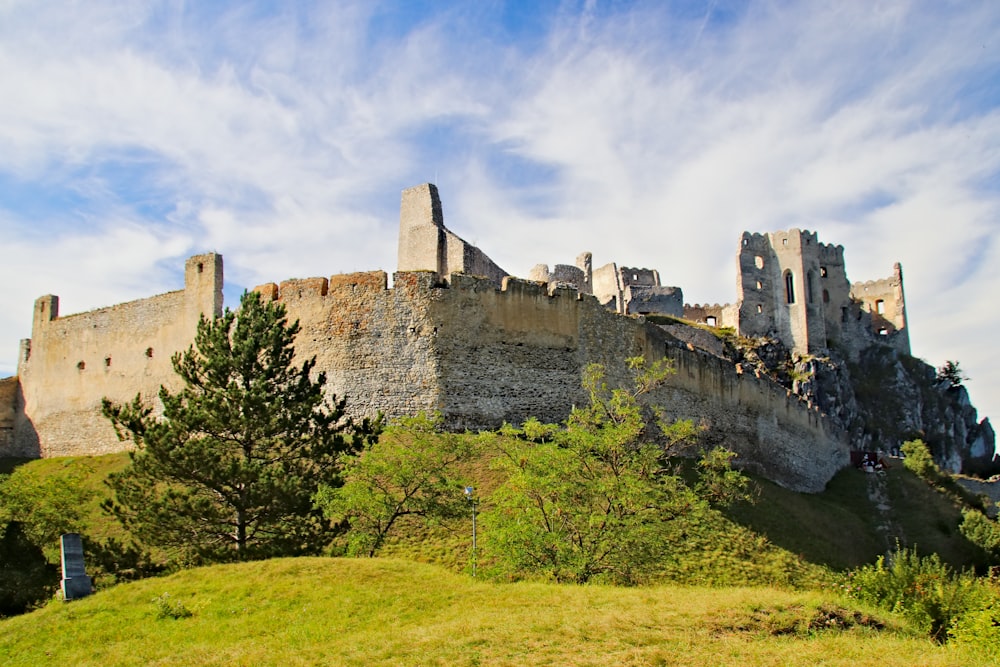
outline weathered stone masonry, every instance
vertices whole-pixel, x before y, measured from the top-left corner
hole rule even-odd
[[[12,452],[24,456],[56,456],[106,453],[123,449],[108,421],[101,414],[101,398],[106,396],[117,402],[128,402],[139,392],[151,398],[155,397],[161,384],[175,388],[177,380],[171,368],[170,355],[192,344],[200,315],[215,316],[221,314],[223,270],[220,254],[192,256],[185,264],[185,289],[75,315],[60,316],[58,296],[48,295],[36,299],[31,340],[23,342],[18,367],[20,402],[16,413]]]
[[[605,364],[611,382],[627,381],[626,357],[642,354],[652,361],[666,355],[673,359],[678,372],[651,397],[673,418],[687,418],[706,425],[708,442],[728,446],[740,454],[740,462],[793,489],[816,491],[849,459],[847,446],[825,417],[766,377],[758,377],[684,343],[640,317],[612,313],[594,297],[563,285],[515,279],[445,228],[436,189],[427,184],[402,193],[400,269],[390,287],[383,271],[284,281],[255,288],[268,299],[278,299],[302,328],[296,342],[297,355],[317,358],[317,370],[327,373],[329,391],[348,398],[348,408],[356,417],[381,412],[390,418],[439,409],[452,428],[490,428],[534,416],[545,421],[560,421],[585,397],[580,387],[583,368],[590,363]],[[102,453],[123,447],[99,411],[102,396],[124,403],[140,392],[152,398],[160,385],[175,386],[169,356],[191,345],[199,315],[218,315],[221,309],[222,257],[202,254],[187,261],[184,290],[82,314],[59,317],[57,297],[43,297],[37,301],[32,340],[25,343],[17,382],[0,384],[0,399],[15,401],[13,435],[4,452],[35,456]],[[0,437],[6,422],[0,410]]]
[[[641,354],[652,360],[669,355],[679,370],[653,398],[671,418],[690,418],[709,427],[705,438],[740,452],[747,465],[794,489],[817,491],[848,461],[847,447],[825,418],[766,377],[739,374],[734,366],[710,355],[691,350],[653,324],[607,311],[594,297],[561,287],[550,291],[544,284],[507,277],[500,290],[488,279],[453,273],[447,283],[431,272],[398,272],[389,290],[385,273],[373,272],[264,285],[258,291],[285,304],[291,320],[298,319],[303,327],[296,343],[297,355],[317,357],[317,368],[326,371],[331,392],[347,396],[353,413],[371,415],[381,411],[391,418],[426,410],[441,410],[451,428],[494,428],[505,422],[520,423],[532,415],[544,421],[564,420],[573,405],[586,400],[580,385],[582,370],[589,363],[604,364],[612,381],[627,382],[626,357]]]

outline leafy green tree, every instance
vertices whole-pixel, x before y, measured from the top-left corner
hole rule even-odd
[[[85,503],[93,498],[93,493],[84,489],[77,474],[63,471],[59,474],[40,475],[24,468],[19,468],[7,476],[0,476],[0,525],[9,522],[17,522],[26,539],[43,550],[52,562],[58,561],[60,550],[59,535],[70,532],[84,533],[83,509]]]
[[[904,456],[903,463],[906,468],[929,483],[934,484],[941,480],[942,472],[934,460],[927,445],[922,440],[918,439],[904,442],[899,449]]]
[[[695,441],[699,430],[689,421],[668,422],[656,416],[657,429],[649,429],[638,397],[660,385],[672,369],[665,360],[646,368],[641,359],[631,359],[630,364],[636,372],[636,383],[629,389],[608,389],[601,366],[590,366],[584,373],[584,386],[591,398],[590,406],[574,409],[563,428],[528,421],[521,430],[507,426],[501,433],[499,465],[508,479],[492,494],[484,519],[491,555],[508,575],[534,574],[560,581],[583,583],[597,578],[622,583],[637,583],[653,573],[674,538],[669,524],[705,504],[690,487],[667,467],[667,457]],[[722,456],[713,465],[728,464],[728,457]]]
[[[116,405],[104,399],[104,412],[122,439],[130,439],[136,444],[129,467],[109,479],[116,498],[105,505],[144,543],[175,550],[178,556],[196,562],[239,560],[319,552],[333,533],[331,524],[311,502],[321,483],[336,484],[343,456],[359,449],[378,432],[378,422],[356,424],[344,415],[345,400],[325,395],[325,374],[314,373],[315,357],[294,365],[294,340],[299,330],[298,322],[288,324],[283,306],[252,292],[243,295],[238,313],[227,309],[220,319],[200,319],[194,345],[171,360],[185,387],[175,394],[161,387],[162,418],[154,416],[153,408],[138,395],[130,404]]]
[[[438,415],[433,417],[421,414],[415,417],[405,418],[388,428],[378,441],[346,462],[341,487],[322,486],[315,501],[332,520],[349,522],[349,552],[375,556],[400,518],[410,516],[432,521],[462,515],[468,510],[462,492],[464,483],[458,479],[457,465],[470,459],[476,449],[470,438],[441,431],[442,418]]]

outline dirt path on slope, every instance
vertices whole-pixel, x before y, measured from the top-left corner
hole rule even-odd
[[[893,518],[892,508],[887,487],[888,476],[883,472],[866,473],[866,484],[867,494],[874,508],[876,520],[876,531],[882,540],[887,555],[895,550],[897,543],[906,544],[902,528]]]

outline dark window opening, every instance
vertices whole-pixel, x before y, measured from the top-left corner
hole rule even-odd
[[[145,350],[145,356],[148,358],[152,358],[153,356],[153,349],[154,348],[150,347]]]
[[[77,369],[81,371],[85,369],[85,363],[84,361],[80,361],[77,365]]]
[[[847,323],[849,318],[848,315],[848,309],[845,305],[841,309],[841,318],[843,323]]]
[[[792,272],[786,272],[785,276],[786,302],[789,304],[795,304],[794,279]]]
[[[107,357],[106,357],[104,361],[105,367],[110,367],[111,365],[111,357],[109,356]]]
[[[197,272],[202,274],[204,267],[203,263],[198,263],[197,266]]]

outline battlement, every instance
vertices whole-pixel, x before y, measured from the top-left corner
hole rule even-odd
[[[818,246],[820,259],[826,262],[832,262],[843,263],[843,259],[844,247],[841,245],[819,243]]]

